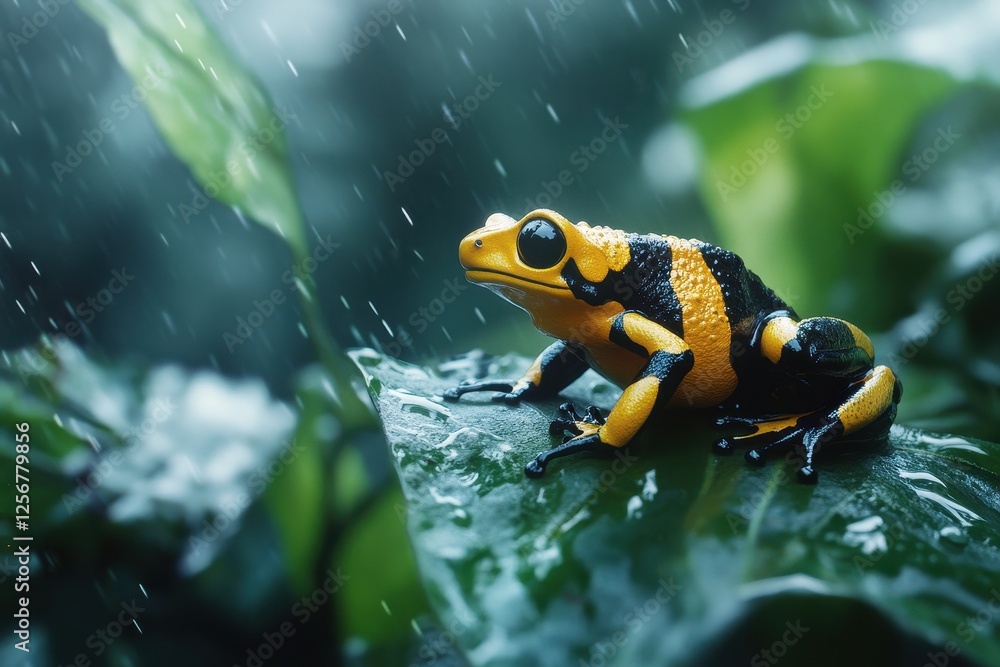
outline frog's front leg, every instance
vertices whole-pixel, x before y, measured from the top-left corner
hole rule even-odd
[[[542,477],[548,463],[554,459],[580,452],[603,454],[613,453],[628,444],[636,435],[656,408],[666,404],[694,363],[693,353],[684,341],[667,329],[636,312],[629,311],[619,315],[611,322],[609,340],[623,351],[641,355],[648,360],[631,384],[625,390],[603,424],[599,414],[590,414],[590,419],[573,420],[572,426],[579,430],[580,434],[552,449],[540,454],[525,466],[525,473],[530,477]],[[573,430],[567,421],[566,427]]]
[[[492,391],[499,392],[492,397],[494,401],[515,405],[521,400],[535,400],[555,395],[582,375],[589,367],[586,361],[573,345],[561,340],[552,344],[539,355],[523,377],[516,381],[490,381],[470,382],[450,389],[444,392],[443,399],[456,402],[463,394],[484,391]]]

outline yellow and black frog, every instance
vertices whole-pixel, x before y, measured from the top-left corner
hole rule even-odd
[[[469,382],[444,393],[452,401],[469,392],[497,391],[494,400],[510,404],[553,396],[591,368],[624,389],[606,420],[595,406],[578,415],[572,404],[564,404],[549,430],[554,434],[571,434],[562,444],[540,454],[524,468],[528,477],[542,476],[550,460],[578,452],[612,453],[629,444],[654,412],[666,407],[714,407],[721,409],[719,424],[746,424],[754,429],[747,435],[723,438],[714,444],[716,453],[730,452],[736,443],[751,445],[745,460],[761,466],[767,454],[800,446],[804,461],[798,473],[801,482],[816,482],[815,456],[823,444],[837,440],[877,441],[889,431],[901,393],[901,385],[888,366],[873,366],[873,347],[867,335],[847,321],[826,317],[800,319],[737,255],[701,241],[649,234],[642,235],[570,221],[552,210],[539,209],[517,221],[498,212],[461,242],[459,253],[468,280],[488,288],[529,313],[536,328],[556,339],[518,381]]]

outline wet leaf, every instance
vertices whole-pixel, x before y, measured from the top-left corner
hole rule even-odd
[[[491,403],[487,395],[444,404],[440,392],[468,376],[517,377],[530,360],[509,355],[487,364],[473,358],[444,365],[444,372],[404,364],[365,349],[353,353],[380,413],[406,501],[407,523],[430,602],[474,665],[665,664],[744,664],[785,636],[796,640],[778,648],[797,657],[788,664],[878,664],[896,651],[915,664],[951,641],[960,654],[951,664],[1000,661],[996,614],[987,624],[968,625],[1000,590],[1000,445],[896,427],[884,447],[825,460],[818,486],[796,484],[793,467],[779,459],[760,469],[747,467],[740,457],[715,457],[708,446],[719,434],[703,426],[706,415],[667,415],[650,426],[635,448],[636,459],[562,459],[540,481],[525,478],[522,465],[554,442],[546,430],[559,400],[508,407]],[[619,392],[589,372],[564,394],[581,405],[611,406]]]
[[[155,123],[174,152],[191,170],[202,187],[191,203],[182,205],[180,214],[187,223],[208,204],[205,195],[238,208],[282,236],[299,255],[306,255],[303,218],[295,193],[283,130],[295,115],[273,106],[260,84],[235,60],[191,0],[155,3],[132,0],[81,0],[80,5],[105,28],[118,59],[136,84]]]

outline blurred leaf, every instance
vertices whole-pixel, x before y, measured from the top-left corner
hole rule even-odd
[[[945,72],[909,62],[872,58],[844,64],[826,56],[819,41],[799,35],[779,39],[692,82],[686,91],[688,107],[683,117],[700,139],[704,153],[699,188],[727,247],[739,253],[767,283],[805,316],[826,312],[834,287],[847,287],[851,307],[875,321],[893,296],[864,286],[881,283],[878,258],[878,211],[890,206],[894,193],[883,194],[896,178],[909,187],[913,172],[901,172],[901,154],[926,112],[956,90],[958,83]],[[873,223],[864,218],[859,226],[860,209],[874,212]],[[757,76],[745,84],[747,70]]]
[[[339,426],[331,414],[329,397],[322,385],[322,371],[315,367],[306,371],[301,378],[298,399],[300,415],[293,442],[291,455],[295,457],[274,480],[268,488],[265,500],[281,539],[288,573],[294,589],[299,594],[305,594],[312,585],[317,554],[330,512],[325,505],[324,485],[328,475],[325,452],[332,448],[332,443],[339,434]]]
[[[333,557],[332,565],[343,569],[351,578],[338,598],[346,636],[361,638],[375,645],[413,636],[412,620],[427,612],[425,599],[421,589],[411,546],[408,542],[404,525],[406,511],[398,488],[393,488],[388,492],[383,494],[364,517],[343,537],[341,551]]]
[[[144,100],[157,127],[178,157],[191,169],[203,189],[195,199],[194,211],[182,207],[181,214],[186,221],[207,205],[203,193],[240,209],[284,238],[299,255],[306,255],[304,224],[295,193],[283,130],[292,116],[287,110],[274,108],[260,85],[229,53],[191,0],[144,2],[137,0],[81,0],[80,5],[105,28],[118,59],[144,94]]]
[[[542,481],[525,478],[522,465],[554,442],[546,429],[560,399],[512,408],[474,398],[444,405],[440,392],[486,364],[452,362],[450,378],[363,350],[352,353],[378,406],[406,499],[407,523],[431,603],[474,665],[618,664],[744,664],[799,622],[812,633],[787,650],[797,664],[881,664],[897,650],[915,664],[929,650],[954,641],[964,659],[1000,662],[1000,635],[987,626],[971,633],[961,623],[985,609],[1000,579],[1000,445],[894,427],[888,444],[850,456],[825,458],[817,487],[795,484],[793,468],[779,459],[762,469],[750,468],[738,457],[715,457],[708,449],[718,434],[700,425],[706,414],[668,414],[650,427],[635,448],[635,460],[569,459],[555,463]],[[566,392],[579,405],[610,406],[619,392],[590,373]],[[510,356],[489,365],[488,377],[518,377],[531,360]],[[858,662],[857,646],[875,647]]]

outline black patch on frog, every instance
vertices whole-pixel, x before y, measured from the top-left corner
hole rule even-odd
[[[594,307],[617,301],[628,311],[635,311],[644,317],[659,324],[683,339],[683,328],[681,307],[670,280],[671,264],[671,249],[663,238],[648,235],[628,234],[627,239],[630,250],[630,260],[621,271],[610,270],[603,280],[596,283],[587,281],[582,275],[574,259],[568,260],[560,274],[575,297]]]
[[[743,261],[738,255],[713,245],[699,241],[694,243],[702,255],[707,265],[721,289],[726,311],[734,337],[750,338],[760,318],[778,310],[788,310],[790,317],[797,320],[798,316],[754,273],[747,269]]]
[[[609,337],[610,341],[615,344],[644,358],[649,358],[649,351],[629,337],[624,327],[624,321],[625,315],[633,311],[626,311],[617,316],[613,321]]]

